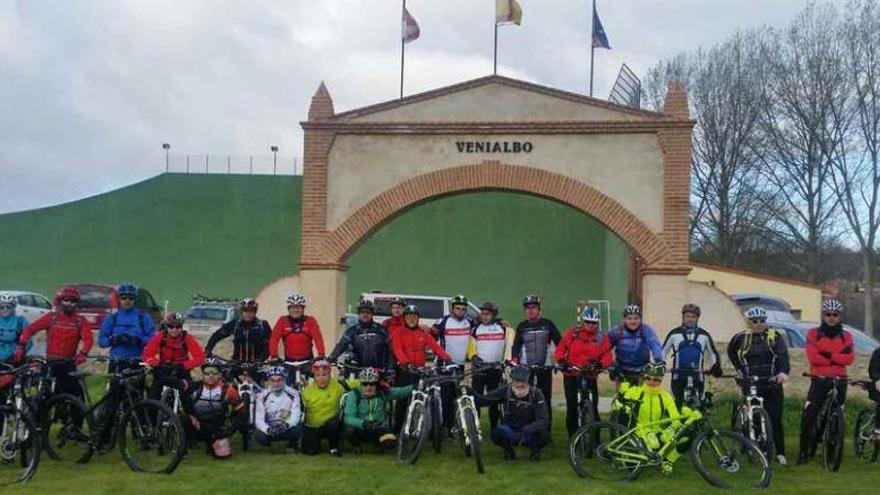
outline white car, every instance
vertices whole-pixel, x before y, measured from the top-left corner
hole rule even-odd
[[[374,306],[374,321],[380,323],[390,316],[390,303],[393,298],[398,297],[404,299],[407,303],[416,305],[420,311],[420,323],[425,326],[431,326],[445,315],[451,312],[450,303],[452,296],[438,296],[384,293],[380,292],[361,293],[361,299],[373,302]],[[480,312],[477,306],[468,300],[467,316],[472,320],[476,320],[479,316]]]
[[[36,293],[24,291],[8,290],[2,290],[0,294],[7,294],[15,296],[17,300],[16,314],[22,316],[30,323],[52,310],[52,303],[43,295]]]
[[[185,317],[184,330],[193,333],[201,335],[208,335],[220,328],[223,324],[232,320],[239,316],[238,308],[237,304],[225,302],[218,303],[212,302],[197,302],[187,310]]]

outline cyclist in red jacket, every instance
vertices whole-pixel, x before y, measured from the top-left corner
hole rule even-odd
[[[405,327],[405,323],[404,310],[406,305],[406,301],[399,297],[394,297],[390,303],[390,310],[391,316],[385,319],[380,325],[385,328],[392,342],[396,336],[397,332]]]
[[[76,371],[77,366],[84,363],[93,343],[93,337],[88,323],[85,318],[77,313],[77,305],[81,295],[75,286],[65,286],[55,296],[56,309],[44,315],[26,327],[19,338],[19,345],[14,354],[14,359],[17,363],[24,357],[26,343],[33,335],[43,330],[47,331],[46,346],[46,355],[52,373],[56,380],[56,392],[70,394],[82,399],[83,391],[78,378],[69,376],[69,373]]]
[[[613,357],[610,339],[602,336],[599,330],[600,313],[596,308],[587,306],[580,313],[580,324],[569,328],[557,347],[555,351],[554,358],[560,366],[571,366],[590,371],[585,374],[592,398],[594,411],[598,411],[598,405],[597,370],[610,367],[613,362]],[[578,427],[578,388],[582,373],[571,370],[564,372],[564,388],[566,400],[566,425],[569,437],[573,436]]]
[[[841,321],[843,306],[837,299],[829,299],[822,302],[822,322],[819,327],[807,331],[805,349],[807,358],[811,366],[811,374],[820,377],[847,377],[847,367],[855,361],[854,345],[851,333],[843,328]],[[812,435],[818,415],[830,388],[834,386],[834,381],[815,378],[811,378],[811,384],[809,389],[801,424],[800,452],[797,463],[803,463],[814,454],[815,440]],[[843,381],[837,384],[838,399],[842,405],[846,402],[847,382]]]
[[[325,355],[324,342],[318,322],[314,317],[305,315],[304,311],[306,304],[306,298],[300,294],[293,294],[287,298],[288,315],[279,317],[274,326],[269,341],[269,358],[277,361],[279,353],[279,342],[284,342],[285,360],[292,361],[310,360],[316,358],[323,359]]]
[[[190,371],[203,363],[205,359],[205,354],[200,344],[193,336],[182,330],[184,318],[181,314],[172,312],[165,317],[160,329],[146,345],[143,354],[143,360],[148,365],[154,368],[154,376],[153,385],[150,392],[151,397],[158,398],[161,394],[162,387],[167,385],[182,391],[186,390],[191,379]]]
[[[430,348],[439,359],[450,360],[451,356],[432,338],[427,329],[420,326],[419,321],[420,317],[419,310],[416,305],[407,305],[403,310],[403,317],[405,321],[404,327],[398,331],[397,335],[392,342],[393,351],[397,361],[397,368],[395,380],[395,386],[415,385],[418,381],[418,376],[412,372],[413,368],[424,367],[426,360],[426,348]],[[409,397],[398,400],[395,406],[395,423],[399,428],[404,421],[409,402]]]

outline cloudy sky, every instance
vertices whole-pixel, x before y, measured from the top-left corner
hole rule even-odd
[[[0,207],[1,213],[52,205],[103,192],[156,175],[164,170],[163,142],[172,143],[172,152],[219,155],[267,155],[269,145],[278,144],[282,155],[301,155],[300,121],[305,119],[309,99],[321,80],[326,81],[338,111],[397,97],[399,80],[400,0],[78,0],[1,0],[0,5]],[[714,43],[740,28],[784,24],[806,4],[804,0],[599,0],[599,11],[613,50],[597,50],[595,95],[606,97],[622,61],[641,73],[659,59]],[[524,10],[523,26],[500,28],[499,73],[577,92],[587,92],[589,64],[589,0],[519,0]],[[407,47],[407,92],[417,92],[489,74],[492,69],[494,0],[407,0],[408,8],[421,26],[422,37]]]

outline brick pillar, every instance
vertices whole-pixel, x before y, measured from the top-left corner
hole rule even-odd
[[[302,244],[300,265],[314,265],[324,262],[320,252],[320,244],[326,234],[327,157],[335,135],[329,131],[304,128],[304,134],[302,204]],[[334,114],[333,103],[323,81],[312,98],[308,114],[310,122],[331,119]]]

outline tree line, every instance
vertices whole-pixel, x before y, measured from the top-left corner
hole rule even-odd
[[[873,287],[877,267],[880,220],[880,0],[851,0],[845,3],[809,4],[784,27],[763,27],[740,31],[713,46],[660,61],[647,72],[643,87],[645,102],[654,109],[661,109],[668,83],[680,79],[688,89],[692,116],[696,121],[693,144],[690,228],[692,256],[704,261],[817,283],[842,279],[841,292],[852,293],[851,287]],[[864,291],[864,328],[875,329],[872,290]]]

